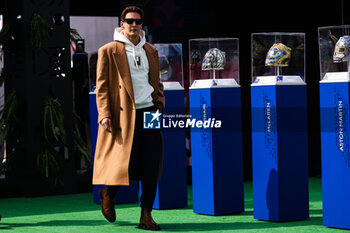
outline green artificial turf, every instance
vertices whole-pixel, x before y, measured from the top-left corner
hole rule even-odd
[[[100,206],[92,202],[92,193],[81,194],[43,197],[39,198],[20,198],[0,199],[0,211],[2,218],[0,225],[0,232],[19,232],[23,233],[30,232],[36,233],[47,232],[51,233],[58,232],[80,233],[135,232],[146,232],[137,228],[139,219],[140,209],[137,203],[131,204],[116,205],[117,217],[117,221],[112,224],[105,220],[100,211]],[[252,182],[245,182],[245,212],[237,215],[215,216],[200,215],[193,213],[192,206],[192,194],[191,187],[189,187],[188,198],[188,207],[183,209],[163,210],[153,210],[153,217],[161,226],[163,232],[264,232],[268,233],[279,232],[284,233],[315,232],[349,232],[345,230],[329,228],[322,226],[322,204],[321,179],[317,178],[310,178],[310,218],[303,221],[285,222],[281,223],[262,221],[253,219],[253,211]]]

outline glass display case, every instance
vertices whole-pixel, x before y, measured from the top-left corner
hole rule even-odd
[[[236,38],[201,38],[197,39],[189,39],[189,56],[190,78],[190,88],[200,88],[234,86],[239,87],[239,40]]]
[[[308,165],[307,89],[305,81],[305,33],[298,33],[270,32],[272,33],[253,33],[251,37],[252,78],[251,91],[252,152],[254,211],[254,219],[277,222],[294,221],[309,218]],[[293,189],[293,195],[290,194]]]
[[[341,25],[337,26],[319,27],[318,30],[320,65],[320,78],[321,82],[346,82],[350,80],[349,74],[350,68],[349,56],[350,54],[350,25]]]
[[[270,33],[253,33],[251,37],[252,43],[252,50],[251,54],[252,58],[252,86],[257,85],[286,85],[301,84],[305,83],[305,33],[294,33],[272,32]]]
[[[163,152],[164,156],[163,160],[162,179],[158,180],[157,191],[152,209],[168,209],[183,208],[187,206],[187,182],[186,137],[186,129],[168,124],[165,122],[179,122],[183,120],[186,113],[185,103],[184,101],[185,95],[183,75],[183,65],[182,44],[176,43],[159,43],[154,45],[157,49],[159,57],[161,81],[164,87],[165,106],[161,116],[163,141]]]
[[[241,90],[239,83],[239,40],[235,38],[204,38],[189,40],[189,63],[190,81],[189,96],[190,116],[189,121],[196,122],[195,126],[190,128],[191,134],[192,192],[193,212],[198,214],[217,215],[237,214],[244,211],[244,190],[243,167]],[[206,126],[202,125],[197,122],[208,122]],[[224,177],[224,182],[217,178]]]
[[[348,183],[350,176],[349,170],[350,166],[349,146],[350,138],[349,111],[350,83],[350,79],[349,75],[350,69],[349,65],[350,33],[350,25],[342,25],[338,26],[318,27],[320,74],[319,94],[320,98],[320,127],[321,131],[322,179],[323,213],[323,225],[328,227],[337,228],[350,229],[350,223],[348,217],[350,214],[350,209],[343,206],[350,207],[349,195],[350,197],[350,187]]]
[[[161,81],[163,84],[165,90],[183,89],[184,83],[183,77],[183,73],[182,44],[166,44],[160,43],[158,44],[154,44],[158,51],[160,65],[160,69]]]

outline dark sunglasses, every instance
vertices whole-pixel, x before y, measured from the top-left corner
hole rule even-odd
[[[132,23],[134,22],[138,25],[142,24],[144,22],[142,21],[144,20],[140,19],[127,18],[122,21],[125,22],[130,25],[134,24]]]

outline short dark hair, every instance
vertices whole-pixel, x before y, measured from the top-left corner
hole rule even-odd
[[[127,7],[122,11],[121,16],[121,20],[124,20],[127,13],[132,12],[138,13],[143,21],[144,17],[144,11],[140,8],[136,6],[129,6]]]

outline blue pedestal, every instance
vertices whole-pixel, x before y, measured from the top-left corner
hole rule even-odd
[[[96,145],[97,136],[98,128],[98,115],[96,103],[96,94],[94,93],[90,93],[89,96],[90,118],[91,145],[92,157],[92,163],[93,165]],[[127,186],[121,187],[116,196],[115,200],[115,204],[119,204],[137,202],[138,200],[138,182],[130,182],[130,186]],[[106,186],[104,185],[93,185],[93,199],[95,203],[100,204],[101,202],[100,198],[99,197],[99,190]]]
[[[183,208],[187,206],[187,176],[186,153],[186,141],[185,128],[162,128],[164,148],[163,149],[164,154],[161,178],[158,183],[157,192],[153,208],[156,209],[166,209]],[[163,119],[166,119],[170,117],[175,116],[173,119],[178,119],[177,115],[185,115],[184,98],[184,90],[165,90],[164,93],[166,101],[166,106],[163,113]]]
[[[191,127],[192,173],[193,203],[193,210],[195,213],[211,215],[220,215],[240,213],[244,211],[244,194],[243,171],[242,144],[241,119],[241,94],[239,86],[232,88],[212,88],[190,89],[190,109],[191,119],[202,120],[214,119],[222,121],[221,128],[201,128]]]
[[[321,129],[321,143],[322,165],[322,184],[323,206],[323,222],[324,226],[340,228],[350,229],[350,223],[349,219],[350,213],[350,169],[349,146],[349,96],[350,86],[349,82],[343,82],[339,83],[321,83],[320,88]]]
[[[254,219],[272,221],[288,221],[305,219],[309,217],[308,179],[308,154],[307,121],[306,85],[274,85],[272,86],[251,86],[251,93],[252,117],[252,134],[253,180]]]

